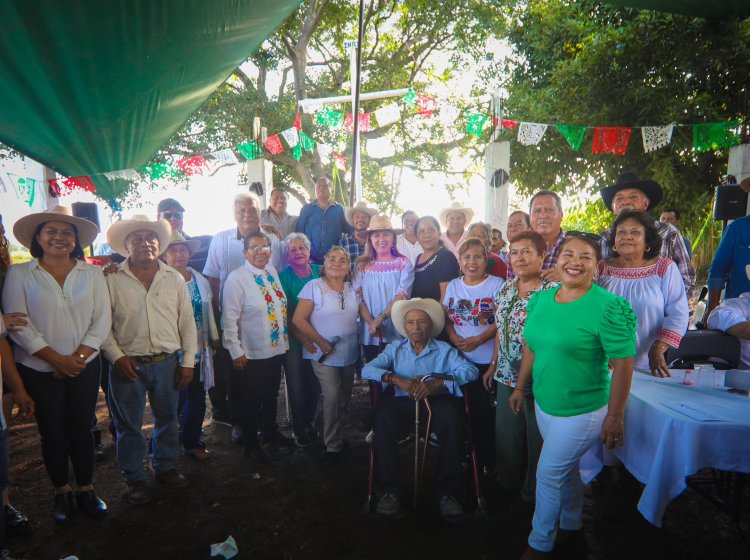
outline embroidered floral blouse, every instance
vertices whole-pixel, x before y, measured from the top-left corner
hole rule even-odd
[[[525,296],[520,296],[517,288],[518,278],[516,277],[503,285],[495,297],[495,315],[498,332],[498,355],[495,378],[499,382],[511,387],[515,387],[524,348],[524,339],[523,335],[527,314],[527,304],[533,293],[556,287],[557,283],[543,279],[537,289],[529,291]]]
[[[222,315],[223,343],[234,360],[244,355],[249,359],[264,359],[284,353],[288,350],[287,314],[287,299],[279,281],[276,269],[269,265],[262,271],[246,262],[243,266],[231,272],[225,281],[222,303]]]

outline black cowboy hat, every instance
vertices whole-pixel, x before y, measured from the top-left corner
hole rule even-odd
[[[648,179],[643,181],[636,173],[624,172],[619,175],[614,185],[603,188],[599,192],[604,204],[612,212],[612,202],[617,192],[630,188],[641,190],[649,200],[648,211],[656,205],[663,199],[663,191],[661,186],[656,181]]]

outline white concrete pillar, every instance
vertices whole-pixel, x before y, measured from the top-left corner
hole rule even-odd
[[[510,144],[507,140],[502,142],[490,142],[485,149],[485,221],[504,233],[507,229],[509,197]],[[492,185],[496,172],[500,172],[500,176],[505,179],[504,184],[497,186]]]

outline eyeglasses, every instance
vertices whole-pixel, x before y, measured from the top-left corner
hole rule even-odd
[[[270,246],[259,246],[255,245],[250,247],[247,249],[251,251],[255,254],[266,253],[271,253],[272,250]]]
[[[163,219],[169,220],[173,218],[179,219],[183,219],[184,213],[182,212],[177,211],[173,212],[167,211],[166,212],[162,212],[161,215]]]
[[[341,309],[344,310],[345,308],[345,296],[343,292],[338,292],[338,296]]]
[[[603,238],[600,235],[592,233],[579,231],[568,231],[564,233],[568,236],[577,237],[584,237],[598,244],[601,244]]]

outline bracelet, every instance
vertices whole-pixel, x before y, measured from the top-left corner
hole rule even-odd
[[[606,416],[613,419],[621,425],[624,425],[624,419],[620,419],[616,416],[608,414]]]
[[[383,320],[387,319],[390,316],[384,311],[378,315],[378,319],[379,318]]]

